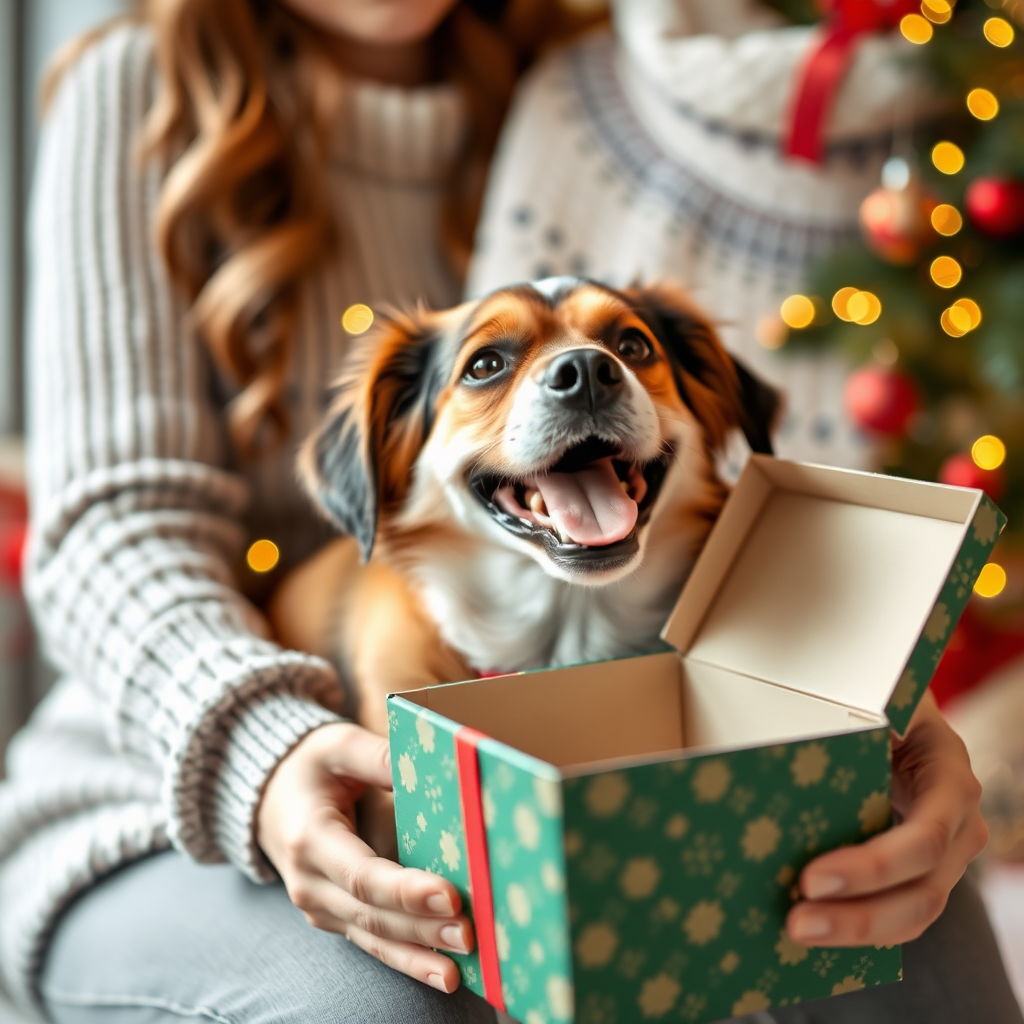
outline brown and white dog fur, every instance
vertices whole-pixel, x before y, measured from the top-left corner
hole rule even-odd
[[[361,724],[386,735],[386,693],[495,673],[611,658],[651,649],[728,492],[715,470],[715,455],[738,427],[756,451],[770,451],[769,429],[778,409],[778,396],[727,355],[711,326],[678,289],[662,286],[617,290],[575,278],[558,278],[506,289],[447,311],[387,317],[360,339],[338,384],[336,400],[300,457],[300,474],[309,491],[345,535],[284,581],[270,613],[281,642],[332,657],[357,697]]]

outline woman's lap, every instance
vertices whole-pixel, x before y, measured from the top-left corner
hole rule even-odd
[[[41,982],[44,1000],[55,1024],[167,1024],[171,1019],[241,1024],[492,1024],[494,1016],[483,1001],[463,990],[447,997],[388,969],[340,937],[313,930],[289,902],[282,886],[254,886],[229,866],[199,866],[172,852],[130,866],[96,886],[70,907],[60,921],[50,945]],[[989,1024],[1022,1024],[976,888],[966,879],[954,889],[946,913],[923,937],[904,948],[904,983],[775,1012],[777,1024],[957,1024],[982,1020]]]
[[[200,866],[175,853],[164,853],[131,865],[100,883],[73,904],[62,917],[50,944],[41,980],[41,993],[54,1024],[166,1024],[171,1020],[241,1024],[471,1024],[494,1024],[493,1010],[465,989],[448,997],[387,968],[339,936],[314,930],[290,903],[282,885],[255,886],[229,866]]]

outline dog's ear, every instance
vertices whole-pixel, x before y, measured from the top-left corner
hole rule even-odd
[[[661,342],[672,362],[676,384],[682,398],[704,426],[712,450],[719,449],[733,427],[741,429],[752,451],[772,455],[771,433],[782,407],[781,397],[778,392],[753,374],[745,365],[727,352],[709,321],[695,309],[682,289],[667,285],[628,288],[622,293]]]
[[[358,540],[365,560],[370,556],[376,540],[380,515],[405,500],[414,464],[432,427],[437,395],[443,382],[436,361],[440,335],[429,313],[422,311],[412,315],[394,314],[383,319],[358,340],[336,385],[337,394],[319,428],[304,444],[299,460],[300,478],[311,495],[340,530]]]
[[[751,372],[742,361],[731,356],[740,384],[740,426],[752,452],[771,455],[773,451],[771,435],[777,425],[783,406],[780,393]]]

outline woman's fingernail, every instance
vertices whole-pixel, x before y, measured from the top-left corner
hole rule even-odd
[[[832,924],[829,918],[819,915],[805,914],[799,916],[789,928],[790,935],[796,942],[809,942],[821,939],[830,934],[832,930]]]
[[[427,980],[429,985],[440,991],[446,993],[450,992],[441,974],[429,974]]]
[[[430,895],[426,901],[427,908],[433,913],[444,916],[450,916],[454,914],[454,909],[450,897],[445,894],[438,894]]]
[[[459,925],[451,924],[443,927],[440,931],[440,937],[442,941],[448,948],[461,953],[468,953],[469,951],[466,944],[462,929]]]
[[[804,894],[808,899],[815,900],[837,895],[846,887],[846,880],[840,876],[813,874],[804,880],[803,886]]]

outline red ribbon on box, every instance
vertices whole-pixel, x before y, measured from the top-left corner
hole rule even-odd
[[[478,748],[480,740],[486,738],[484,734],[468,727],[461,727],[455,735],[456,757],[460,788],[476,940],[486,1001],[501,1011],[505,1010],[496,940],[493,901],[479,767]]]
[[[852,60],[855,40],[861,35],[895,28],[904,16],[919,10],[919,4],[913,0],[827,0],[826,6],[831,16],[824,27],[822,39],[809,52],[799,74],[784,150],[786,156],[805,159],[818,165],[822,162],[825,121],[841,82]]]

